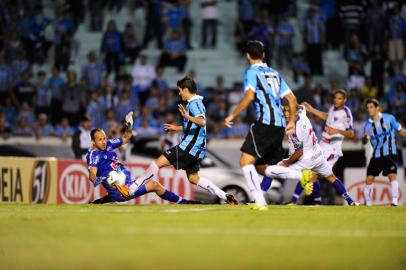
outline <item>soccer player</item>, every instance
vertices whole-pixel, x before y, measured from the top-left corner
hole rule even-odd
[[[132,135],[132,126],[133,122],[132,115],[132,111],[125,117],[126,123],[123,127],[123,136],[120,138],[116,138],[107,140],[105,132],[101,129],[97,128],[91,131],[91,138],[93,146],[88,152],[86,157],[89,173],[89,179],[94,183],[95,187],[101,183],[108,193],[106,196],[96,200],[92,203],[97,203],[120,202],[129,200],[140,196],[149,192],[154,192],[160,197],[164,199],[176,203],[181,204],[196,203],[193,201],[189,201],[166,189],[157,181],[151,181],[138,187],[139,188],[130,194],[129,187],[136,181],[131,179],[131,173],[119,160],[115,151],[112,151],[124,144],[128,143]],[[113,171],[120,171],[124,173],[126,177],[125,185],[123,186],[116,184],[115,179],[111,179],[109,173]]]
[[[258,172],[263,173],[267,165],[275,161],[279,161],[283,158],[284,152],[282,146],[282,142],[285,131],[288,136],[294,132],[294,121],[292,120],[286,124],[280,104],[283,97],[288,101],[291,112],[295,115],[297,104],[296,98],[286,83],[277,71],[269,67],[263,62],[264,54],[264,48],[262,42],[256,41],[248,41],[246,48],[246,56],[250,67],[245,71],[244,78],[244,83],[245,93],[243,98],[233,111],[225,120],[225,126],[232,127],[234,118],[243,111],[254,101],[256,113],[256,121],[251,124],[249,132],[241,148],[240,167],[241,167],[250,190],[255,200],[252,210],[267,210],[267,204],[261,189],[259,177],[255,165],[257,165]]]
[[[182,137],[180,143],[164,152],[159,158],[152,162],[144,174],[136,180],[137,185],[141,185],[157,176],[159,168],[166,167],[172,165],[178,170],[180,169],[185,170],[189,182],[200,187],[222,199],[228,204],[235,205],[239,204],[232,194],[227,194],[208,179],[199,176],[198,172],[200,168],[200,161],[204,158],[206,150],[206,129],[205,108],[202,101],[203,97],[197,95],[196,82],[189,77],[185,77],[177,82],[178,91],[182,101],[187,102],[186,108],[180,104],[177,106],[183,118],[183,125],[181,126],[170,124],[165,124],[164,127],[167,132],[182,132]],[[129,189],[132,191],[136,186]]]
[[[309,104],[305,102],[303,104],[305,107],[307,112],[322,120],[326,121],[325,127],[321,139],[320,145],[324,155],[332,169],[339,158],[343,155],[342,150],[342,143],[345,138],[353,138],[355,134],[353,127],[353,118],[350,109],[345,105],[347,97],[346,90],[340,89],[334,92],[333,106],[330,107],[328,113],[317,110]],[[321,204],[320,185],[318,181],[314,183],[313,197],[315,204]],[[297,204],[297,201],[303,190],[302,185],[298,182],[291,200],[291,204]]]
[[[265,172],[268,177],[276,177],[282,179],[300,180],[303,184],[303,174],[307,174],[311,181],[317,181],[317,176],[315,173],[319,174],[326,179],[347,202],[350,205],[359,205],[359,203],[354,202],[342,183],[333,173],[331,167],[325,158],[318,142],[310,121],[307,116],[304,106],[300,106],[299,110],[293,114],[291,112],[286,100],[283,100],[283,109],[285,117],[287,121],[294,120],[295,126],[294,128],[295,132],[288,136],[289,146],[289,158],[283,160],[276,165],[268,166]],[[311,193],[312,189],[305,186],[305,190],[308,195]]]
[[[369,99],[366,104],[368,113],[370,118],[367,121],[364,128],[364,137],[368,137],[373,148],[373,153],[368,165],[366,183],[364,189],[365,204],[368,206],[372,206],[372,194],[373,190],[372,185],[376,176],[377,176],[382,172],[383,176],[387,176],[391,184],[392,206],[398,206],[399,188],[397,179],[397,159],[396,138],[395,131],[398,131],[401,136],[406,137],[406,131],[397,121],[393,115],[385,113],[381,113],[379,103],[376,99]]]

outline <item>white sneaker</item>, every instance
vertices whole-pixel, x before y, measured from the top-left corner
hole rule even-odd
[[[360,203],[358,202],[353,201],[351,204],[351,206],[360,206]]]

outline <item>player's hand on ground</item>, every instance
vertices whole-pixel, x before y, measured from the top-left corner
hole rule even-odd
[[[226,127],[231,128],[233,124],[233,122],[232,122],[234,118],[232,115],[230,115],[226,118],[225,118],[224,122],[225,126],[228,126]]]
[[[164,124],[164,131],[167,132],[174,132],[178,131],[178,127],[177,125],[169,124]]]
[[[287,125],[285,129],[285,133],[287,136],[292,135],[295,131],[294,123],[293,122],[289,122],[288,124],[287,122]]]
[[[179,104],[178,107],[179,112],[181,113],[182,117],[187,118],[188,114],[186,110],[182,104]]]
[[[132,111],[130,112],[125,116],[125,120],[128,127],[131,128],[132,128],[133,124],[133,113]]]

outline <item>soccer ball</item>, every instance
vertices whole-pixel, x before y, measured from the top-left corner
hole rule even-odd
[[[107,180],[108,184],[112,185],[114,184],[122,186],[125,185],[126,180],[126,176],[123,171],[118,171],[112,170],[108,175]]]

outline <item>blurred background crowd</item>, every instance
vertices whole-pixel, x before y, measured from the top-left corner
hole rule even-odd
[[[252,110],[238,118],[233,128],[226,130],[222,121],[243,97],[242,73],[232,78],[225,78],[223,71],[234,68],[233,66],[211,66],[210,60],[204,64],[218,74],[211,81],[199,79],[199,70],[193,68],[193,56],[210,51],[218,52],[235,51],[236,63],[245,68],[244,44],[250,39],[261,40],[266,47],[265,61],[280,72],[301,102],[306,101],[324,112],[331,106],[331,94],[335,89],[344,88],[348,93],[348,104],[354,116],[354,125],[359,139],[367,117],[363,101],[368,98],[380,99],[385,110],[396,115],[401,123],[406,123],[406,79],[404,66],[406,26],[406,5],[404,1],[378,0],[321,0],[317,1],[259,0],[214,1],[165,0],[90,0],[86,1],[64,0],[45,1],[23,0],[1,0],[0,5],[0,136],[6,138],[12,136],[56,136],[64,140],[75,132],[86,117],[90,120],[86,127],[101,127],[113,135],[128,111],[135,111],[134,129],[138,135],[158,135],[163,133],[162,123],[180,121],[177,106],[179,99],[174,81],[188,74],[197,81],[199,93],[204,96],[207,112],[207,131],[210,138],[240,138],[246,135],[253,117]],[[83,51],[91,33],[101,33],[100,38],[95,50]],[[221,14],[236,13],[234,22]],[[322,123],[315,121],[316,132],[321,132]],[[131,14],[126,18],[119,18],[122,13]],[[334,68],[326,69],[326,63]]]

